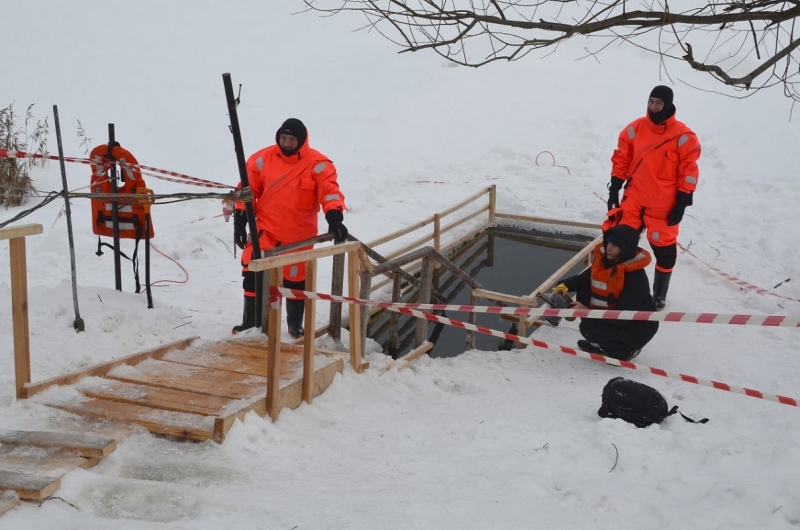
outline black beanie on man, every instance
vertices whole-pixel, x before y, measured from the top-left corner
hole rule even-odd
[[[674,114],[676,110],[673,101],[673,92],[671,88],[663,85],[659,85],[652,90],[649,97],[659,99],[664,102],[664,108],[658,113],[647,112],[654,124],[659,125],[665,121]]]
[[[289,118],[279,128],[276,133],[276,142],[284,155],[286,156],[290,156],[298,152],[305,143],[307,138],[307,129],[301,120],[294,118]],[[286,151],[280,147],[280,135],[282,134],[293,136],[298,140],[297,148],[291,151]]]

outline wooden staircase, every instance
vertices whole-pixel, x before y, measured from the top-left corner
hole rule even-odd
[[[91,467],[115,450],[117,441],[139,426],[153,433],[200,441],[213,440],[221,443],[235,421],[253,410],[263,417],[267,414],[267,338],[231,339],[214,343],[204,343],[195,336],[150,350],[39,383],[24,385],[25,395],[40,403],[66,411],[84,418],[75,420],[77,432],[21,431],[0,431],[0,490],[13,493],[0,494],[0,515],[15,507],[21,500],[43,500],[59,489],[61,476],[73,469]],[[279,407],[297,408],[303,401],[302,376],[304,346],[282,342],[279,367],[280,385],[277,401]],[[316,349],[311,390],[314,397],[322,393],[344,366],[341,352]],[[127,428],[110,429],[114,435],[85,434],[85,427],[78,425],[86,420],[108,422],[112,425],[126,424]],[[74,392],[43,392],[54,385],[68,385]]]

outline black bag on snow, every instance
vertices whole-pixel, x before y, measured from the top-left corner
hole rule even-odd
[[[660,423],[667,417],[677,412],[678,406],[669,409],[665,399],[658,390],[644,384],[621,377],[617,377],[608,381],[603,390],[602,397],[602,404],[598,412],[598,416],[606,418],[618,418],[635,425],[640,428],[646,427],[654,423]],[[704,423],[709,420],[700,421]]]

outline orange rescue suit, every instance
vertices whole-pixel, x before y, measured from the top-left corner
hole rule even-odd
[[[246,164],[248,178],[253,197],[253,204],[259,236],[259,244],[262,251],[312,238],[318,235],[318,214],[321,208],[324,213],[334,209],[346,210],[345,198],[338,185],[336,169],[332,162],[320,152],[309,147],[308,133],[305,141],[296,154],[285,156],[277,144],[261,149],[249,157]],[[290,281],[301,281],[305,279],[305,262],[284,266],[284,278]],[[241,259],[243,272],[247,272],[247,266],[252,258],[252,246],[248,244],[243,251]],[[246,289],[245,296],[255,296],[255,293]],[[240,201],[235,208],[244,210],[244,206]],[[306,250],[309,246],[295,251]]]
[[[613,309],[624,287],[626,273],[645,268],[651,261],[651,256],[649,252],[639,247],[634,257],[624,262],[616,264],[608,268],[602,263],[605,255],[605,249],[602,243],[596,246],[593,251],[593,261],[591,271],[591,290],[590,309]]]
[[[701,148],[697,137],[689,127],[677,120],[674,114],[658,126],[647,116],[637,119],[624,128],[618,137],[618,146],[612,157],[612,175],[626,181],[625,196],[630,198],[643,207],[668,211],[675,205],[677,191],[692,193],[696,188],[699,176],[697,161],[701,153]]]

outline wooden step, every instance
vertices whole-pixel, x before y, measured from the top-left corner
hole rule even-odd
[[[87,469],[94,466],[100,461],[100,457],[83,457],[71,452],[56,450],[36,449],[32,451],[26,446],[19,446],[1,445],[0,450],[0,470],[28,472],[34,474],[41,471],[72,470],[78,468]]]
[[[141,425],[152,433],[161,434],[196,440],[208,440],[213,438],[214,417],[188,413],[168,411],[132,404],[93,399],[81,402],[54,401],[40,400],[46,405],[85,417],[113,419]]]
[[[13,509],[21,503],[20,499],[15,493],[9,492],[0,493],[0,516],[1,516]]]
[[[14,491],[20,499],[35,500],[42,500],[50,496],[60,488],[61,479],[58,477],[49,477],[13,471],[0,471],[0,489]]]
[[[23,445],[48,448],[55,448],[65,451],[73,452],[85,457],[105,457],[116,449],[116,440],[81,433],[38,431],[0,431],[0,443],[17,446]]]
[[[99,378],[90,378],[78,384],[78,389],[87,396],[111,401],[135,404],[159,409],[207,415],[216,415],[232,400],[224,398],[181,390],[176,390],[160,387]]]
[[[184,351],[172,351],[165,356],[163,360],[195,366],[206,367],[235,372],[266,377],[267,373],[267,359],[258,359],[239,356],[228,353],[207,351]],[[289,380],[294,378],[296,359],[287,355],[281,355],[280,379]]]
[[[266,377],[259,377],[227,371],[162,361],[148,360],[134,367],[128,366],[116,368],[107,374],[106,378],[133,383],[184,391],[230,399],[244,399],[266,391]]]

